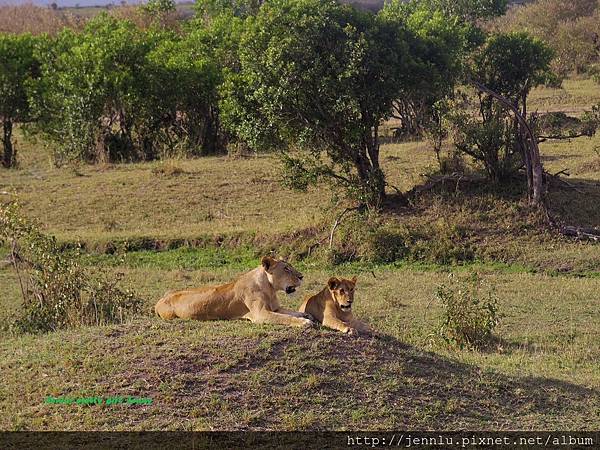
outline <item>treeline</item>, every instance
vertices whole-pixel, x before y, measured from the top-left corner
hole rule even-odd
[[[94,18],[80,30],[66,28],[55,35],[0,34],[0,112],[3,122],[4,166],[12,166],[16,159],[11,143],[12,124],[22,122],[54,145],[57,164],[73,158],[92,162],[144,160],[174,155],[197,156],[224,152],[232,146],[263,150],[281,150],[290,186],[301,189],[324,178],[332,181],[362,205],[380,205],[386,193],[385,175],[379,161],[379,129],[383,121],[393,116],[399,119],[399,132],[430,137],[442,169],[455,163],[460,155],[471,156],[494,181],[505,180],[526,164],[518,122],[488,95],[466,98],[456,87],[476,81],[497,93],[526,116],[528,92],[537,85],[556,79],[549,67],[555,53],[541,41],[524,33],[486,33],[478,24],[505,13],[507,5],[505,0],[425,0],[408,2],[393,0],[375,15],[334,1],[308,0],[198,0],[195,19],[173,27],[166,18],[175,8],[171,0],[154,0],[143,8],[151,23],[145,27],[130,20],[104,15]],[[450,136],[454,146],[443,155],[443,143]]]

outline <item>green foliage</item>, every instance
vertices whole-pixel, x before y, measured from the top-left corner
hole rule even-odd
[[[470,101],[466,101],[462,106],[457,103],[448,111],[447,118],[453,131],[454,143],[459,152],[470,156],[483,166],[489,178],[495,181],[508,181],[519,169],[523,163],[519,126],[509,111],[489,95],[480,93],[478,97],[478,104],[473,105]],[[483,46],[474,56],[471,71],[472,78],[508,100],[525,116],[527,115],[527,98],[532,88],[554,79],[550,66],[553,54],[551,49],[538,39],[522,33],[492,34]],[[479,112],[479,119],[471,114],[474,109]]]
[[[220,151],[214,107],[219,74],[209,56],[192,41],[158,29],[143,32],[130,22],[102,15],[89,22],[82,34],[76,34],[68,30],[63,31],[43,56],[43,79],[37,84],[36,107],[41,119],[38,126],[58,147],[57,163],[70,159],[81,159],[89,161],[127,161],[139,159],[148,159],[177,154],[195,155]]]
[[[111,323],[121,323],[133,314],[139,313],[143,302],[133,292],[116,287],[119,279],[100,273],[93,274],[81,266],[76,255],[66,253],[61,251],[55,239],[42,233],[37,226],[23,217],[14,203],[0,208],[0,241],[11,245],[11,259],[19,277],[23,298],[23,304],[19,316],[12,325],[16,332],[45,332],[84,325],[101,325]]]
[[[476,163],[480,164],[489,178],[496,182],[509,180],[523,164],[522,156],[516,134],[517,130],[515,123],[502,107],[494,103],[487,103],[485,108],[480,109],[481,118],[473,117],[471,111],[479,106],[470,102],[466,103],[448,113],[446,117],[451,127],[454,146],[459,155],[468,155],[474,159]]]
[[[194,3],[194,7],[198,15],[204,19],[212,20],[214,18],[224,14],[244,18],[256,14],[264,2],[266,0],[198,0]]]
[[[32,119],[28,97],[28,84],[39,75],[39,63],[35,56],[35,48],[44,37],[35,37],[29,34],[23,34],[19,35],[0,33],[0,117],[3,127],[2,141],[3,149],[2,164],[6,167],[13,167],[16,163],[16,155],[12,141],[12,130],[15,122],[24,122]]]
[[[434,105],[451,95],[457,82],[461,77],[465,60],[468,54],[469,42],[472,26],[446,15],[442,11],[434,9],[424,3],[408,4],[400,0],[394,0],[386,3],[380,15],[383,19],[399,28],[406,27],[413,36],[406,41],[414,60],[409,72],[413,78],[407,85],[402,87],[402,91],[393,102],[393,116],[400,120],[399,135],[420,135],[439,121],[439,116]]]
[[[508,0],[420,0],[416,3],[420,3],[432,9],[436,9],[443,12],[446,15],[456,16],[465,21],[474,22],[481,20],[485,20],[504,15],[506,13],[508,5]]]
[[[176,10],[176,2],[173,0],[148,0],[148,2],[142,6],[145,11],[153,15],[158,15],[173,12]]]
[[[493,333],[501,318],[498,309],[498,300],[493,287],[486,284],[477,274],[473,274],[466,278],[460,278],[451,273],[449,277],[449,283],[438,286],[436,294],[436,299],[441,305],[443,312],[437,332],[439,336],[445,343],[458,348],[481,349],[490,343]]]
[[[279,0],[263,4],[255,17],[248,19],[240,48],[240,70],[229,74],[223,88],[222,113],[223,121],[231,132],[255,149],[303,150],[304,156],[287,153],[285,160],[291,176],[299,175],[302,180],[328,179],[343,189],[351,199],[368,206],[379,206],[385,192],[385,179],[379,163],[378,127],[389,115],[394,101],[410,93],[415,98],[428,92],[446,90],[453,81],[459,65],[455,60],[456,53],[447,54],[447,50],[457,44],[460,48],[461,36],[454,36],[458,29],[445,22],[440,14],[413,16],[412,26],[420,30],[420,34],[410,28],[399,14],[388,13],[377,16],[342,6],[333,1],[299,0]]]
[[[206,49],[195,41],[193,35],[182,38],[163,39],[147,56],[147,62],[150,78],[141,115],[145,117],[162,117],[165,122],[164,126],[153,128],[147,124],[146,139],[147,145],[157,146],[162,156],[166,154],[201,155],[218,153],[222,147],[218,126],[217,95],[217,87],[221,80],[221,74]]]
[[[473,70],[473,77],[490,89],[512,101],[526,112],[526,100],[531,89],[554,80],[550,65],[553,57],[553,52],[551,48],[539,39],[522,32],[491,35],[474,59]]]
[[[223,119],[234,132],[254,148],[296,147],[308,151],[312,159],[311,165],[319,168],[319,174],[329,174],[346,187],[355,186],[359,201],[372,205],[377,203],[383,190],[383,175],[379,167],[376,129],[381,119],[386,116],[395,93],[398,80],[398,32],[380,23],[372,16],[329,2],[309,0],[292,1],[283,0],[265,3],[254,20],[248,20],[240,49],[241,72],[230,76],[224,90]]]
[[[145,56],[151,44],[130,22],[113,19],[105,15],[101,15],[89,22],[80,35],[65,29],[43,56],[43,77],[37,88],[37,108],[41,117],[40,126],[48,138],[59,146],[58,161],[75,158],[92,161],[128,159],[135,152],[134,141],[139,122],[136,112],[141,109],[142,89],[146,85]]]

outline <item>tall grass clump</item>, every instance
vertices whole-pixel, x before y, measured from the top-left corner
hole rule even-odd
[[[32,223],[21,215],[15,203],[0,207],[0,243],[8,244],[10,251],[10,261],[17,273],[23,298],[23,304],[18,316],[11,325],[12,331],[37,333],[88,325],[102,325],[112,323],[122,323],[141,310],[142,301],[135,293],[118,287],[119,278],[100,272],[93,273],[78,262],[77,253],[61,251],[55,238],[42,233],[36,224]]]
[[[440,323],[437,330],[437,335],[448,345],[462,349],[483,349],[493,341],[493,333],[500,320],[501,316],[498,310],[498,300],[494,288],[483,281],[478,274],[475,273],[467,277],[457,277],[453,275],[449,275],[449,282],[438,286],[436,293],[436,300],[441,304],[442,312]]]

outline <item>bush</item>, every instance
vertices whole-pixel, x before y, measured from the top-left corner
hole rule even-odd
[[[111,323],[121,323],[134,314],[139,313],[143,302],[134,292],[118,288],[119,278],[102,273],[92,273],[80,265],[76,254],[64,252],[60,250],[55,238],[43,234],[38,227],[21,216],[15,203],[0,208],[0,242],[8,243],[11,248],[10,258],[17,272],[23,297],[23,304],[18,317],[11,326],[15,332],[45,332],[85,325],[101,325]]]
[[[458,151],[470,156],[484,167],[486,173],[491,180],[498,182],[508,181],[524,164],[525,146],[518,123],[507,109],[487,93],[478,92],[478,101],[464,105],[456,104],[448,114],[448,120],[454,133],[454,143]],[[552,50],[540,40],[523,33],[500,33],[489,37],[483,46],[476,52],[471,69],[472,79],[502,96],[516,108],[526,119],[527,115],[527,98],[532,89],[555,79],[550,69],[550,64],[553,54]],[[473,117],[473,109],[478,111],[480,117]]]
[[[379,125],[389,117],[393,101],[409,94],[414,98],[433,95],[432,90],[445,92],[458,75],[456,60],[462,44],[462,30],[441,14],[423,13],[412,17],[416,30],[411,29],[402,9],[376,15],[360,12],[332,1],[300,0],[278,0],[264,3],[253,20],[247,20],[240,47],[240,70],[225,78],[221,108],[223,122],[231,133],[255,149],[298,150],[286,154],[286,167],[302,177],[301,188],[315,181],[326,181],[339,188],[352,201],[366,207],[378,209],[385,197],[385,176],[380,164]]]
[[[445,343],[458,348],[480,349],[489,344],[493,336],[493,332],[501,317],[498,311],[498,299],[493,288],[485,283],[475,273],[466,278],[458,278],[454,275],[449,275],[449,283],[438,286],[435,299],[441,304],[443,311],[437,334]]]
[[[29,34],[16,35],[0,33],[0,116],[2,124],[2,134],[0,138],[3,149],[3,153],[0,158],[3,165],[10,168],[16,166],[16,150],[13,146],[12,137],[14,123],[28,121],[31,117],[27,86],[34,78],[38,76],[39,64],[34,55],[34,49],[43,38],[35,37]]]
[[[326,253],[328,262],[333,265],[359,260],[376,264],[388,264],[403,260],[439,264],[452,264],[473,261],[475,253],[469,244],[465,242],[463,231],[458,226],[449,224],[446,220],[441,219],[430,224],[411,227],[401,224],[384,223],[385,218],[378,214],[370,212],[347,216],[337,230],[334,239],[332,248]]]
[[[168,156],[194,156],[219,151],[222,147],[218,140],[218,121],[215,109],[217,84],[220,80],[219,73],[206,49],[195,41],[160,28],[154,28],[144,31],[129,21],[116,19],[103,14],[90,21],[81,34],[65,29],[41,55],[43,76],[33,91],[32,96],[35,112],[39,119],[37,126],[57,147],[56,161],[82,160],[93,162],[147,160]]]

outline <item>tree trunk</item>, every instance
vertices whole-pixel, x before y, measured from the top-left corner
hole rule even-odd
[[[16,164],[16,160],[12,143],[12,136],[13,124],[10,119],[4,119],[3,124],[3,156],[2,163],[4,167],[8,168],[12,168]]]
[[[527,165],[527,156],[531,164],[531,172],[527,172],[528,182],[528,196],[531,204],[535,206],[543,206],[544,180],[543,173],[544,173],[539,150],[537,139],[522,113],[510,101],[478,82],[471,81],[479,90],[486,93],[504,105],[512,111],[518,121],[519,127],[519,134],[523,136],[521,140],[525,151],[527,154],[525,160]]]
[[[363,192],[361,203],[365,206],[375,208],[379,208],[385,199],[385,180],[384,175],[379,165],[379,145],[377,141],[377,132],[375,129],[375,136],[369,136],[364,138],[362,147],[358,152],[354,161]]]

